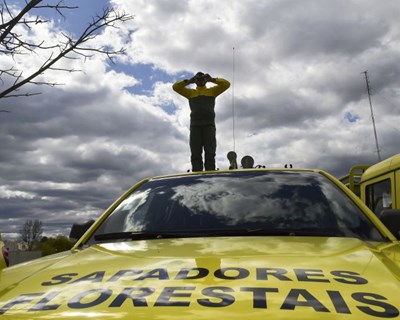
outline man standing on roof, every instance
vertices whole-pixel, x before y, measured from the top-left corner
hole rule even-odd
[[[204,149],[204,167],[206,171],[211,170],[215,170],[216,140],[215,113],[214,109],[216,97],[228,89],[231,83],[223,78],[214,78],[199,71],[194,77],[176,82],[173,86],[173,90],[185,97],[189,100],[189,105],[191,110],[190,119],[190,143],[192,171],[203,171],[203,163],[202,154]],[[196,89],[186,88],[189,84],[196,84]],[[211,82],[217,85],[210,87],[206,86],[207,82]]]

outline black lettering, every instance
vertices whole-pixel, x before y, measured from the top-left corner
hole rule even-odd
[[[247,269],[241,268],[223,268],[216,270],[214,273],[215,277],[226,280],[234,280],[243,279],[248,277],[250,273]],[[235,275],[228,275],[226,274],[232,271],[237,274]]]
[[[78,273],[65,273],[67,274],[63,274],[55,276],[52,279],[53,281],[44,282],[40,285],[44,286],[48,286],[57,285],[61,284],[66,283],[73,279],[73,277],[78,275]]]
[[[289,293],[281,307],[282,310],[293,310],[297,307],[301,306],[302,307],[312,307],[315,311],[322,312],[329,312],[329,310],[316,298],[305,289],[291,289]],[[301,302],[300,300],[301,296],[303,298]]]
[[[320,277],[325,277],[323,273],[323,270],[315,269],[294,269],[294,271],[298,280],[298,281],[317,282],[331,282],[327,279],[323,279]]]
[[[107,280],[107,282],[114,282],[119,280],[120,278],[125,277],[132,277],[140,274],[144,271],[140,270],[129,269],[127,270],[120,270]]]
[[[28,303],[32,301],[35,297],[39,297],[43,295],[45,293],[30,293],[28,294],[22,294],[16,298],[10,301],[4,305],[0,309],[0,315],[4,314],[5,313],[14,306],[20,304]]]
[[[144,280],[150,278],[161,280],[169,280],[168,270],[167,272],[167,270],[163,268],[158,268],[160,269],[156,269],[152,270],[145,274],[135,279],[136,280]]]
[[[234,296],[224,293],[227,292],[234,292],[233,288],[227,287],[221,287],[217,286],[215,287],[208,287],[202,290],[202,295],[210,297],[220,299],[220,301],[213,301],[210,299],[198,299],[197,302],[201,305],[207,307],[225,307],[230,305],[234,303],[236,301],[235,300]]]
[[[267,300],[266,293],[269,292],[276,292],[280,291],[276,288],[270,288],[250,287],[243,287],[239,290],[246,292],[253,292],[253,308],[260,308],[267,309]]]
[[[368,282],[367,280],[361,277],[358,273],[350,271],[343,271],[340,270],[336,271],[331,271],[331,275],[335,276],[340,278],[334,278],[334,280],[341,283],[350,284],[354,284],[358,285],[367,284]]]
[[[55,304],[51,305],[47,304],[54,298],[62,292],[60,291],[55,291],[57,292],[52,292],[48,294],[44,297],[36,304],[31,308],[30,307],[29,311],[39,311],[54,310],[58,309],[61,305],[59,304]]]
[[[284,281],[291,281],[293,280],[283,274],[287,274],[288,270],[281,268],[257,268],[256,271],[256,279],[259,280],[268,280],[269,275],[270,276],[274,277],[279,280]]]
[[[105,274],[105,271],[97,271],[90,274],[84,276],[70,283],[71,284],[80,282],[85,281],[89,281],[94,283],[101,282],[102,282],[103,279]]]
[[[351,312],[344,299],[339,291],[327,291],[328,294],[334,306],[337,313],[350,314],[351,314]]]
[[[130,288],[125,288],[112,302],[109,306],[110,307],[121,307],[125,300],[130,299],[135,307],[146,307],[148,306],[147,302],[145,298],[146,297],[154,293],[155,289],[154,288],[144,287],[134,287]]]
[[[186,307],[190,305],[190,301],[171,301],[171,298],[178,297],[190,297],[192,293],[190,292],[175,292],[178,291],[191,291],[195,290],[195,287],[190,286],[192,287],[165,287],[158,298],[154,305],[155,306],[173,306]]]
[[[177,280],[194,279],[198,279],[206,277],[209,273],[209,270],[205,268],[185,268],[181,269],[175,278]],[[188,275],[192,272],[194,272],[196,273],[192,275]]]
[[[353,299],[359,302],[367,304],[368,306],[357,306],[358,309],[364,313],[371,316],[385,318],[394,318],[399,316],[399,310],[394,306],[381,300],[387,300],[387,298],[383,296],[377,294],[360,292],[358,293],[353,293],[352,296]],[[370,307],[369,306],[374,306],[381,310],[377,310]]]
[[[95,289],[87,291],[86,291],[75,296],[67,303],[68,307],[74,309],[81,309],[93,307],[98,305],[102,303],[108,299],[112,294],[112,291],[109,289]],[[93,300],[89,301],[86,301],[87,300],[91,300],[87,298],[93,295]],[[81,301],[84,300],[85,298],[85,302]]]

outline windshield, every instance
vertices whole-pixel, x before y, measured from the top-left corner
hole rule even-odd
[[[373,225],[355,204],[336,186],[329,180],[318,173],[289,171],[274,172],[256,171],[239,172],[198,175],[193,175],[153,180],[142,185],[129,196],[115,209],[94,234],[98,240],[103,235],[133,233],[138,234],[145,233],[153,235],[171,233],[178,235],[223,235],[225,230],[227,235],[242,235],[246,232],[267,235],[299,235],[356,237],[360,239],[382,241],[382,237]]]

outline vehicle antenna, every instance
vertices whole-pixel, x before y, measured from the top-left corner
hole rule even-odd
[[[381,161],[380,149],[379,146],[377,132],[375,122],[371,97],[371,93],[368,75],[368,71],[367,70],[361,73],[364,73],[366,82],[367,90],[369,101],[371,113],[371,116],[373,127],[375,139],[377,153],[379,162]]]
[[[232,94],[232,129],[233,147],[233,151],[236,151],[235,132],[235,93],[234,89],[235,83],[235,47],[233,47],[232,50]]]

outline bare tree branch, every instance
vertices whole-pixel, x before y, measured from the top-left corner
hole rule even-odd
[[[39,220],[27,220],[24,224],[22,228],[19,232],[23,241],[27,242],[28,246],[28,250],[30,251],[32,250],[34,245],[41,239],[43,232],[42,226],[42,222]]]
[[[0,69],[0,84],[13,83],[0,93],[0,98],[35,95],[38,93],[19,93],[19,89],[27,84],[55,86],[60,84],[33,80],[48,70],[64,72],[76,72],[80,70],[57,68],[54,65],[62,59],[78,59],[79,57],[85,59],[89,58],[95,54],[103,54],[114,64],[113,57],[125,54],[125,48],[114,50],[111,46],[93,47],[89,44],[107,27],[118,28],[118,23],[123,23],[133,19],[133,16],[123,12],[118,12],[111,8],[105,8],[101,15],[96,15],[88,25],[82,32],[78,38],[74,39],[72,35],[62,34],[64,39],[57,43],[49,45],[42,41],[36,43],[31,41],[31,39],[25,39],[22,35],[17,33],[16,26],[19,25],[30,31],[37,25],[49,22],[37,16],[32,17],[28,15],[32,9],[49,9],[56,10],[58,14],[65,18],[62,12],[66,9],[77,9],[77,7],[67,6],[62,0],[55,4],[42,4],[43,0],[34,0],[26,1],[26,5],[15,17],[5,0],[0,6],[0,16],[1,20],[0,29],[0,55],[14,57],[24,54],[34,54],[40,51],[49,51],[48,57],[44,61],[41,66],[26,76],[24,70],[19,70],[16,66]],[[14,81],[5,81],[5,78],[12,79]]]

